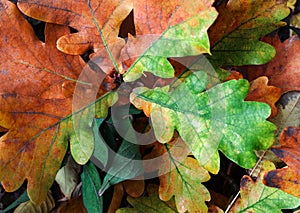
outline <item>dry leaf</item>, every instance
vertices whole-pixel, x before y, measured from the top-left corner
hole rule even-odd
[[[264,183],[269,186],[278,188],[290,194],[295,196],[300,197],[300,176],[299,172],[300,168],[300,163],[299,159],[300,153],[300,128],[296,127],[287,127],[282,133],[280,139],[281,146],[273,147],[271,150],[286,163],[288,167],[270,171],[264,176]]]
[[[67,148],[69,139],[71,143],[71,151],[75,160],[80,163],[85,163],[93,152],[93,146],[91,138],[82,138],[78,139],[75,131],[73,120],[89,115],[89,109],[78,112],[76,116],[68,117],[72,112],[72,96],[65,97],[62,85],[66,82],[76,83],[82,86],[82,92],[87,87],[86,82],[80,82],[76,80],[82,69],[82,62],[78,56],[65,55],[56,49],[56,39],[63,35],[69,34],[69,29],[64,26],[46,24],[45,34],[46,44],[38,40],[29,24],[12,2],[0,0],[0,17],[5,24],[1,25],[0,36],[1,57],[0,86],[0,126],[9,131],[0,138],[0,179],[6,191],[14,191],[20,187],[27,178],[28,182],[28,194],[31,200],[38,204],[45,200],[47,193],[53,182],[56,174],[59,169]],[[79,128],[89,126],[88,121],[82,121]],[[79,146],[83,141],[86,146]],[[101,112],[106,113],[105,106]],[[90,126],[85,131],[91,131]]]
[[[57,24],[66,25],[78,30],[78,32],[70,35],[62,36],[58,41],[57,46],[62,51],[69,54],[83,54],[89,49],[93,48],[95,52],[104,50],[103,42],[94,21],[95,19],[100,28],[101,28],[107,43],[109,44],[121,42],[124,44],[124,40],[118,37],[119,29],[122,22],[128,15],[132,9],[132,0],[126,0],[125,1],[115,0],[106,1],[100,0],[90,0],[88,1],[84,0],[76,1],[76,5],[71,1],[63,1],[55,2],[44,0],[39,0],[39,2],[28,0],[20,0],[18,3],[18,7],[27,15],[36,19]]]
[[[50,212],[55,206],[55,202],[51,192],[48,192],[47,196],[45,201],[44,201],[39,205],[34,204],[32,201],[28,201],[20,204],[14,211],[14,213],[22,213],[26,212],[35,213],[41,213]]]
[[[240,197],[230,211],[231,212],[245,212],[249,213],[258,212],[263,212],[282,213],[281,209],[292,209],[298,207],[300,204],[300,199],[284,192],[278,189],[268,187],[263,184],[263,178],[266,173],[271,170],[275,168],[274,164],[269,161],[265,162],[259,175],[257,179],[255,180],[248,176],[244,176],[241,181]]]
[[[124,194],[123,182],[122,182],[120,183],[119,183],[115,185],[114,186],[114,190],[112,198],[108,211],[108,213],[115,213],[118,208],[120,207]]]
[[[271,107],[271,115],[268,117],[271,118],[277,115],[277,108],[275,104],[279,99],[282,93],[281,89],[274,86],[268,86],[268,78],[264,76],[258,78],[251,82],[249,93],[245,99],[247,101],[254,101],[266,103]]]
[[[84,206],[82,198],[82,196],[81,196],[74,198],[62,204],[59,208],[57,212],[58,213],[75,213],[73,212],[80,213],[87,213],[87,211]]]

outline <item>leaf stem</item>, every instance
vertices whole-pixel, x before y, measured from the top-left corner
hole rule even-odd
[[[261,155],[259,159],[251,171],[249,175],[251,178],[252,176],[263,160],[263,159],[266,154],[267,150],[265,150]],[[228,213],[229,211],[232,207],[238,198],[240,194],[240,190],[232,200],[228,206],[227,207],[224,213]]]
[[[240,195],[240,190],[235,196],[227,207],[224,213],[228,213],[229,211],[232,207]]]
[[[87,2],[88,6],[93,18],[93,21],[100,35],[104,46],[109,56],[109,58],[110,58],[117,73],[120,73],[120,71],[117,65],[116,61],[113,56],[112,53],[109,48],[105,37],[99,24],[96,18],[94,11],[91,6],[90,1],[91,0],[87,0]]]

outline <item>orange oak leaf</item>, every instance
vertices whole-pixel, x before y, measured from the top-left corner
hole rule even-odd
[[[284,4],[279,5],[275,0],[267,1],[263,1],[261,0],[257,2],[249,1],[245,0],[239,1],[230,0],[227,4],[222,4],[217,8],[219,15],[216,21],[209,30],[211,46],[214,46],[223,39],[228,36],[233,32],[240,29],[245,29],[250,28],[257,25],[262,26],[267,22],[261,20],[265,19],[272,20],[272,15],[271,10],[275,10],[278,6],[282,9],[281,13],[286,13],[288,9]],[[262,22],[258,22],[259,19]],[[279,13],[280,11],[276,12]]]
[[[18,2],[18,6],[22,11],[22,12],[31,17],[44,21],[69,26],[79,31],[78,32],[70,35],[65,35],[58,39],[57,44],[58,48],[62,51],[69,54],[83,54],[88,50],[93,48],[96,53],[104,48],[102,39],[97,28],[99,26],[102,30],[103,35],[107,43],[124,42],[121,38],[118,37],[119,29],[122,22],[128,15],[132,9],[132,0],[112,0],[108,1],[102,0],[80,0],[75,3],[71,1],[56,1],[38,0],[40,1],[32,0],[23,0]]]
[[[299,159],[300,153],[300,127],[288,127],[281,133],[280,140],[281,146],[277,146],[270,149],[287,164],[288,168],[283,168],[270,171],[264,176],[264,183],[268,186],[275,187],[280,189],[290,194],[295,196],[300,197],[300,172],[299,174],[300,167],[300,163]]]
[[[299,91],[300,89],[299,78],[300,80],[300,57],[298,53],[298,49],[300,48],[300,39],[296,36],[290,38],[282,43],[277,35],[273,37],[267,37],[263,40],[274,46],[276,50],[276,54],[274,58],[268,63],[264,65],[256,66],[249,66],[242,68],[246,73],[249,80],[252,80],[260,76],[267,76],[269,79],[269,84],[277,87],[281,88],[283,93],[295,90]]]
[[[68,82],[86,86],[86,82],[76,81],[83,67],[83,63],[78,56],[65,55],[56,49],[56,39],[69,33],[67,27],[57,25],[47,24],[45,31],[45,44],[38,40],[29,24],[12,2],[0,0],[0,19],[4,24],[0,25],[0,47],[1,51],[0,80],[0,127],[8,131],[0,139],[0,179],[6,191],[13,191],[19,188],[27,178],[27,188],[30,199],[38,204],[45,200],[47,193],[53,182],[56,174],[59,169],[70,140],[72,154],[77,153],[76,161],[82,163],[87,160],[89,153],[92,154],[93,146],[85,150],[78,139],[74,128],[78,127],[73,122],[75,115],[70,116],[72,112],[72,96],[65,96],[64,86]],[[88,122],[83,119],[81,125],[91,131]],[[88,110],[76,113],[77,117],[88,115]],[[103,105],[103,112],[109,102]]]
[[[202,53],[209,53],[209,40],[207,32],[208,27],[212,24],[218,14],[213,6],[212,8],[213,0],[189,1],[176,0],[172,1],[162,0],[141,1],[129,0],[122,1],[118,0],[109,1],[97,0],[91,0],[87,1],[83,0],[77,1],[75,5],[71,2],[66,2],[58,3],[45,0],[20,0],[18,3],[19,8],[27,15],[34,18],[45,21],[70,26],[79,31],[73,34],[64,36],[58,39],[57,45],[60,50],[69,54],[81,54],[85,52],[89,49],[93,49],[95,53],[90,56],[91,58],[97,56],[101,65],[109,63],[110,69],[115,68],[119,72],[123,74],[128,71],[124,77],[124,81],[132,81],[140,77],[143,71],[150,71],[159,76],[168,78],[174,76],[174,71],[166,57],[177,57],[189,55],[198,55]],[[125,45],[125,40],[118,37],[119,33],[125,34],[120,28],[126,17],[131,17],[133,26],[128,25],[136,30],[136,37],[129,36]],[[139,57],[144,54],[147,50],[147,55],[141,59]],[[108,54],[108,48],[112,53]],[[103,69],[107,72],[106,68]]]
[[[247,101],[255,101],[267,103],[271,108],[271,115],[268,117],[271,118],[277,115],[277,108],[275,104],[279,99],[281,97],[282,91],[281,89],[274,86],[268,86],[268,78],[265,76],[263,76],[258,78],[251,82],[251,84],[249,92],[246,98],[244,99]]]
[[[159,195],[161,200],[166,201],[170,200],[174,195],[177,209],[180,212],[203,212],[207,211],[207,207],[205,201],[210,201],[210,195],[208,191],[201,183],[209,180],[210,177],[207,171],[199,165],[196,159],[188,157],[182,162],[171,162],[171,156],[170,158],[170,163],[177,164],[175,169],[166,174],[159,177],[160,182],[159,191]]]
[[[143,193],[145,189],[145,181],[143,180],[127,180],[125,181],[114,185],[114,191],[113,195],[109,208],[108,213],[114,213],[120,207],[125,191],[126,191],[128,195],[134,198],[140,197]]]
[[[153,149],[149,154],[145,156],[144,160],[158,159],[151,164],[144,163],[144,167],[145,171],[154,171],[157,167],[160,181],[159,190],[159,196],[162,201],[169,201],[174,195],[177,209],[178,212],[206,212],[208,208],[204,202],[210,200],[210,196],[208,190],[201,183],[207,181],[211,178],[206,170],[200,166],[196,159],[188,156],[189,152],[189,148],[181,138],[174,137],[172,141],[167,144],[155,143]]]

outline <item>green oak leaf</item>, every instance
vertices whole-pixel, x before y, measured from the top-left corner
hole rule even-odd
[[[156,137],[159,142],[166,143],[170,141],[176,129],[182,138],[189,146],[194,156],[204,168],[213,173],[219,172],[219,157],[218,150],[222,151],[227,157],[242,167],[247,168],[253,167],[256,161],[256,157],[254,150],[266,149],[271,146],[274,140],[274,135],[275,125],[265,120],[270,115],[270,108],[267,104],[256,102],[244,102],[246,96],[249,88],[249,82],[245,80],[233,80],[217,85],[206,91],[203,91],[207,82],[207,76],[205,72],[198,71],[193,73],[188,76],[176,87],[170,90],[169,86],[158,88],[150,89],[143,87],[135,88],[130,98],[132,103],[139,109],[143,109],[146,115],[150,116],[153,129]]]
[[[218,7],[219,16],[214,24],[208,30],[211,43],[211,50],[212,56],[207,58],[217,66],[224,66],[235,65],[237,66],[255,64],[263,64],[271,60],[275,56],[276,50],[270,45],[260,41],[261,37],[285,25],[285,23],[280,21],[290,14],[289,8],[285,4],[276,2],[276,0],[272,0],[266,1],[262,0],[256,1],[236,1],[232,0]]]
[[[210,49],[209,38],[206,30],[211,26],[217,17],[217,13],[211,5],[209,6],[201,7],[189,5],[191,7],[189,10],[190,14],[195,14],[190,17],[183,17],[185,20],[172,26],[172,15],[176,16],[176,9],[170,17],[170,21],[167,28],[159,35],[154,34],[138,36],[136,38],[130,37],[129,38],[126,45],[122,51],[122,55],[123,61],[137,57],[137,58],[124,75],[124,82],[130,82],[140,78],[144,71],[152,72],[153,74],[163,78],[169,78],[174,77],[174,69],[166,57],[179,57],[197,55],[204,53],[210,53]],[[183,2],[177,7],[187,7],[188,3]],[[195,13],[196,9],[200,12]]]
[[[241,197],[236,203],[233,207],[230,212],[248,212],[263,213],[267,212],[282,213],[281,209],[292,209],[298,207],[300,204],[300,199],[284,192],[279,189],[266,186],[263,183],[263,178],[265,173],[272,170],[276,169],[273,163],[269,161],[265,162],[259,175],[256,181],[254,181],[248,176],[244,176],[241,181]]]

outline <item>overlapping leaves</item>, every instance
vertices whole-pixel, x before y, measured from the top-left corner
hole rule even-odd
[[[279,21],[289,14],[287,8],[276,1],[236,1],[232,0],[218,8],[219,16],[214,25],[211,26],[218,14],[212,6],[213,1],[173,1],[95,0],[68,2],[20,0],[18,5],[25,14],[43,21],[74,27],[78,32],[70,34],[67,27],[47,23],[45,32],[46,36],[45,45],[36,38],[33,31],[13,4],[3,0],[0,4],[1,21],[11,23],[1,25],[1,42],[0,99],[0,132],[8,131],[0,140],[0,179],[7,191],[16,190],[27,178],[28,182],[28,194],[33,202],[40,203],[44,200],[63,159],[69,141],[72,155],[79,164],[86,164],[94,150],[94,135],[101,144],[94,116],[105,118],[107,109],[116,99],[113,93],[103,96],[104,92],[100,91],[97,97],[102,96],[95,105],[81,100],[92,85],[89,79],[77,79],[85,63],[77,56],[66,55],[56,50],[56,39],[58,49],[69,54],[78,55],[92,49],[97,53],[90,55],[103,71],[111,71],[112,68],[124,75],[125,81],[132,81],[140,77],[144,71],[150,71],[156,75],[164,78],[173,77],[174,69],[166,57],[180,57],[212,52],[210,60],[216,66],[229,65],[262,64],[274,57],[274,48],[258,40],[262,36],[284,24]],[[249,168],[253,166],[256,159],[254,150],[269,148],[273,141],[274,126],[265,120],[270,114],[270,109],[266,104],[243,101],[250,87],[246,80],[229,81],[204,91],[207,85],[207,75],[203,72],[194,72],[188,76],[180,78],[175,86],[152,89],[144,88],[136,88],[130,99],[133,104],[144,111],[150,117],[157,139],[163,143],[169,143],[176,129],[188,145],[196,159],[188,157],[179,163],[169,156],[169,165],[162,164],[159,170],[160,177],[159,198],[150,187],[148,198],[139,198],[143,202],[127,199],[137,209],[150,210],[154,203],[158,209],[176,213],[175,204],[179,212],[190,211],[206,211],[205,201],[209,200],[209,193],[200,183],[209,179],[207,170],[216,174],[219,169],[219,150],[242,167]],[[110,185],[140,174],[140,170],[133,170],[141,164],[130,164],[139,154],[138,146],[123,143],[118,151],[130,159],[124,165],[116,158],[113,166],[108,170],[101,193]],[[82,174],[84,203],[89,211],[102,211],[102,198],[97,197],[100,181],[97,170],[88,163]],[[120,24],[133,9],[136,37],[129,37],[126,41],[118,37]],[[72,114],[73,95],[75,83],[79,92],[75,108],[81,110]],[[161,174],[171,163],[177,169]],[[104,165],[107,161],[107,153],[103,151],[105,155],[98,157]],[[206,31],[210,26],[210,40]],[[287,163],[292,165],[289,154]],[[15,31],[10,30],[11,26],[15,26]],[[293,83],[292,88],[299,89]],[[92,109],[96,105],[96,114]],[[132,166],[124,168],[128,163]],[[93,192],[90,197],[89,190]]]
[[[209,40],[207,30],[216,18],[217,14],[213,6],[212,8],[213,0],[205,1],[183,1],[177,0],[169,1],[165,0],[159,1],[141,1],[131,0],[121,1],[117,0],[109,1],[95,0],[89,1],[81,0],[75,4],[68,2],[55,4],[46,0],[40,0],[37,4],[34,0],[18,1],[18,6],[25,14],[38,19],[49,22],[71,26],[80,32],[62,37],[58,40],[58,48],[66,53],[77,54],[81,54],[91,48],[96,52],[95,55],[108,63],[112,67],[118,68],[122,63],[126,62],[120,71],[127,72],[124,76],[125,81],[133,81],[140,77],[144,71],[150,71],[159,76],[167,78],[174,76],[174,69],[168,61],[166,57],[180,57],[190,55],[197,55],[210,52]],[[125,46],[125,41],[118,37],[118,31],[122,22],[131,11],[134,10],[134,27],[136,30],[136,37],[129,37]],[[108,53],[105,47],[109,48],[112,54]]]
[[[300,197],[300,177],[299,173],[300,165],[299,161],[300,145],[300,128],[294,127],[287,127],[282,133],[280,137],[280,141],[281,145],[276,147],[272,147],[272,151],[285,162],[288,166],[288,168],[284,168],[271,171],[265,174],[264,179],[264,183],[269,186],[275,187],[295,196]]]
[[[48,190],[51,186],[65,154],[70,140],[72,153],[76,161],[82,164],[88,160],[93,151],[93,139],[92,134],[88,134],[91,130],[92,123],[86,119],[81,122],[82,135],[77,135],[74,129],[74,119],[90,117],[90,108],[78,112],[73,116],[69,116],[72,112],[72,97],[64,86],[70,83],[77,83],[86,86],[85,82],[80,82],[76,80],[84,64],[78,56],[67,56],[56,49],[56,39],[62,35],[70,33],[67,27],[48,24],[45,31],[46,39],[45,44],[38,40],[29,24],[17,9],[13,3],[6,1],[1,1],[1,8],[0,12],[1,20],[8,23],[1,25],[1,66],[0,75],[1,79],[0,88],[0,126],[9,131],[0,138],[0,163],[1,167],[0,174],[0,180],[7,191],[13,191],[20,187],[24,181],[28,179],[28,194],[32,201],[38,203],[42,202],[46,197]],[[105,111],[114,101],[113,96],[108,95],[97,103]],[[15,30],[10,30],[13,25]]]
[[[282,191],[281,190],[265,186],[262,181],[263,181],[263,176],[269,171],[275,169],[274,164],[270,162],[266,162],[263,166],[262,170],[258,177],[256,181],[254,181],[248,176],[244,176],[241,182],[241,197],[230,212],[278,212],[278,213],[282,212],[281,209],[294,208],[298,207],[300,204],[300,199],[297,198]]]
[[[244,102],[249,86],[246,80],[232,80],[216,86],[204,92],[207,75],[203,72],[195,72],[190,75],[177,87],[172,90],[169,87],[150,89],[144,87],[136,88],[131,96],[131,101],[137,108],[142,109],[146,115],[150,116],[156,137],[160,142],[165,143],[169,141],[173,135],[174,130],[176,129],[184,141],[189,145],[192,152],[196,159],[209,171],[215,173],[219,172],[219,157],[218,150],[220,150],[228,157],[243,167],[250,168],[256,163],[255,149],[265,149],[272,145],[275,126],[265,120],[270,115],[270,109],[266,104],[255,102]]]

